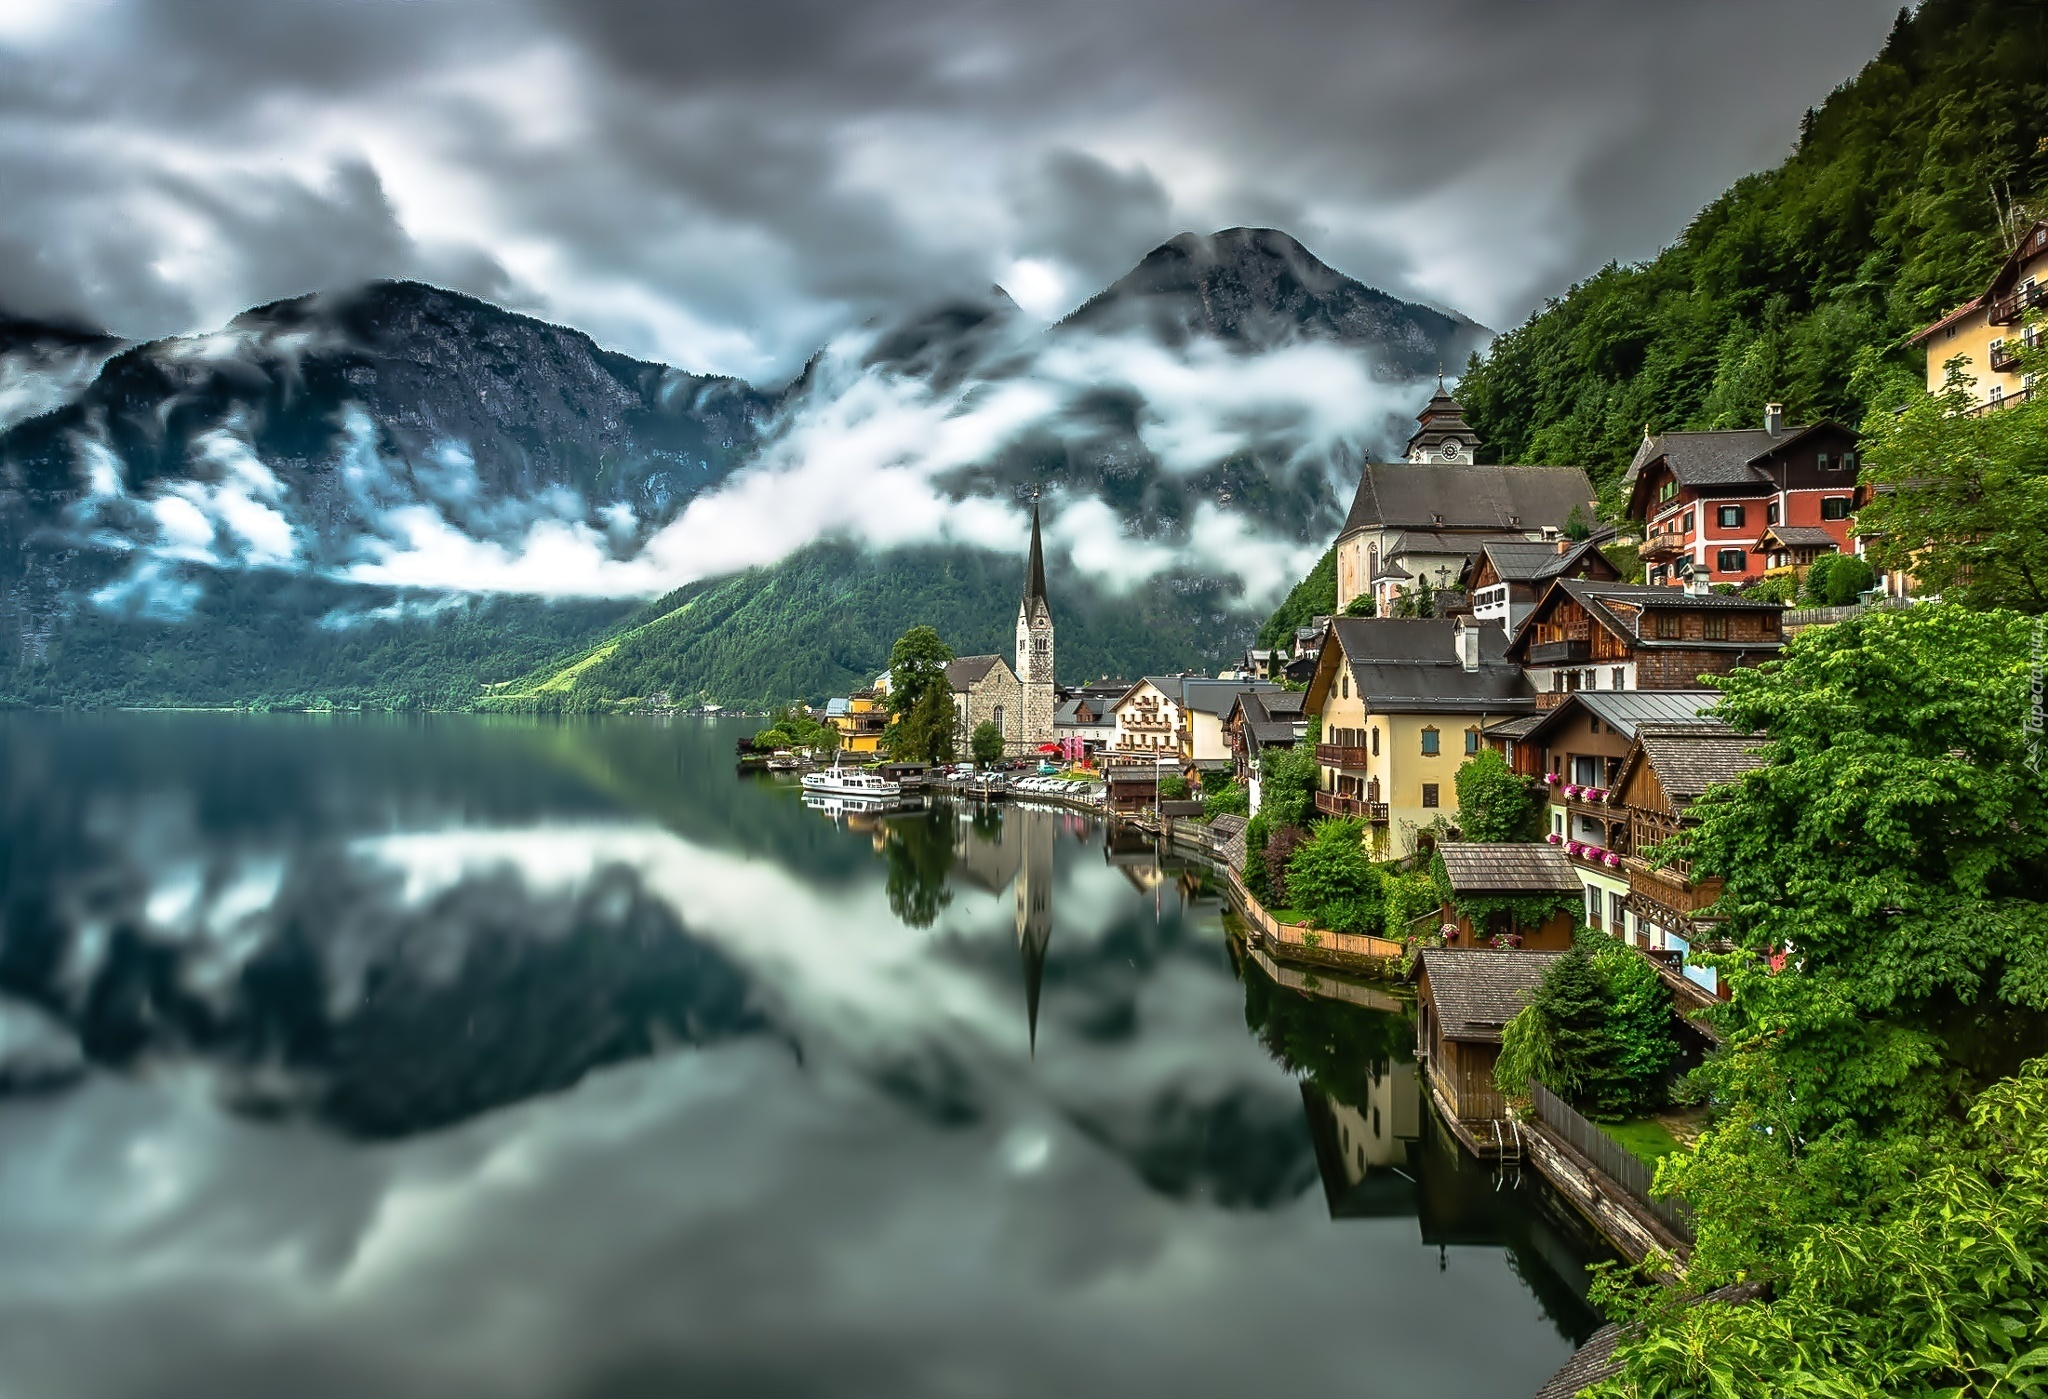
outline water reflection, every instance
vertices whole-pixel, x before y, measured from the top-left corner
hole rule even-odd
[[[1477,1195],[1400,1114],[1406,1012],[1235,960],[1199,870],[1072,815],[1031,807],[815,812],[787,782],[734,780],[730,726],[0,717],[0,1009],[74,1055],[67,1076],[0,1104],[0,1393],[97,1394],[778,1392],[1228,1394],[1279,1384],[1296,1393],[1532,1391],[1588,1324],[1561,1281],[1577,1264],[1515,1241],[1521,1194]],[[1448,1318],[1479,1308],[1498,1344],[1482,1355],[1443,1345]],[[1413,1210],[1336,1209],[1407,1171]],[[1286,1333],[1281,1354],[1241,1337]]]

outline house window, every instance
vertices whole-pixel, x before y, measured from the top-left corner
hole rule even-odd
[[[1731,529],[1743,527],[1745,519],[1745,508],[1739,505],[1722,505],[1717,509],[1717,523],[1721,529]]]
[[[1763,636],[1768,637],[1777,637],[1781,629],[1781,616],[1777,613],[1767,613],[1761,619]]]
[[[1716,569],[1722,572],[1743,572],[1745,567],[1745,558],[1744,551],[1740,549],[1722,549],[1717,551]]]
[[[1834,465],[1829,453],[1822,451],[1817,454],[1817,466],[1824,471],[1832,469]]]
[[[1723,613],[1709,612],[1702,618],[1704,639],[1714,641],[1725,641],[1727,637],[1727,617]]]
[[[1421,804],[1424,808],[1437,808],[1439,804],[1439,784],[1431,783],[1424,783],[1421,788],[1422,797]]]
[[[1004,707],[1000,705],[994,707],[992,716],[993,722],[999,731],[1004,729]]]
[[[1658,640],[1677,640],[1681,634],[1681,620],[1677,612],[1659,611],[1655,616],[1655,635]]]
[[[1439,754],[1439,731],[1433,727],[1426,727],[1421,732],[1421,753],[1425,756],[1435,756]]]
[[[1821,503],[1821,519],[1826,520],[1843,520],[1849,518],[1851,499],[1845,496],[1825,497]]]
[[[1626,667],[1614,667],[1611,672],[1611,689],[1618,691],[1625,689],[1626,685]]]
[[[1480,750],[1481,742],[1481,734],[1478,728],[1474,727],[1466,729],[1465,738],[1465,751],[1468,756],[1477,754]]]
[[[1371,754],[1376,757],[1379,753],[1379,732],[1376,726],[1370,729],[1370,746]]]
[[[1666,582],[1667,572],[1664,566],[1660,565],[1649,570],[1647,582],[1652,585],[1661,585]]]
[[[1609,891],[1608,896],[1609,913],[1611,928],[1618,935],[1625,933],[1626,914],[1625,909],[1625,895],[1616,891]]]
[[[1602,903],[1601,892],[1598,888],[1588,887],[1586,891],[1588,925],[1597,929],[1601,923],[1600,913]]]
[[[1674,499],[1679,489],[1675,480],[1666,480],[1661,486],[1659,492],[1659,499],[1660,503]]]
[[[1767,524],[1775,526],[1780,522],[1780,503],[1774,500],[1767,504]]]
[[[1599,786],[1604,765],[1597,756],[1572,755],[1572,782],[1581,786]]]
[[[1689,534],[1694,532],[1695,526],[1694,512],[1687,510],[1681,518],[1680,525],[1682,532]]]
[[[1350,698],[1350,693],[1348,679],[1348,675],[1342,675],[1340,678],[1340,691],[1343,698]]]

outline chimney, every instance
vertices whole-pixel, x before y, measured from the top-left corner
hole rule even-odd
[[[1685,593],[1691,597],[1707,597],[1711,592],[1709,579],[1704,569],[1696,569],[1686,576]]]
[[[1775,436],[1783,430],[1783,407],[1781,403],[1772,402],[1765,405],[1764,428],[1768,435]]]
[[[1479,667],[1479,632],[1477,627],[1469,625],[1462,615],[1458,620],[1454,634],[1456,651],[1463,669],[1467,672],[1476,672]]]

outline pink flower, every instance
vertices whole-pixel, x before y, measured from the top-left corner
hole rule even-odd
[[[1567,784],[1564,788],[1564,795],[1568,798],[1575,798],[1579,796],[1581,789],[1575,784]]]
[[[1605,865],[1610,869],[1617,868],[1621,862],[1617,853],[1609,852],[1604,858]]]
[[[1553,831],[1547,834],[1545,838],[1547,842],[1555,845],[1561,843],[1562,838],[1558,833]]]
[[[1544,780],[1547,784],[1556,785],[1561,781],[1560,774],[1553,772],[1545,774]]]

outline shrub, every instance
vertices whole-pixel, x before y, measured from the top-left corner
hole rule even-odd
[[[970,736],[970,754],[974,762],[984,766],[998,761],[1004,756],[1005,740],[1000,728],[991,720],[984,720],[975,728]]]
[[[1161,801],[1179,801],[1188,799],[1190,789],[1185,778],[1178,774],[1165,774],[1158,778],[1158,796]]]
[[[1352,819],[1326,821],[1293,851],[1287,862],[1285,883],[1288,904],[1306,912],[1321,926],[1338,931],[1366,933],[1381,925],[1381,873],[1371,859],[1364,844],[1370,832],[1363,822]]]
[[[1434,881],[1426,870],[1417,870],[1398,874],[1383,868],[1381,882],[1384,935],[1396,941],[1404,940],[1410,922],[1422,914],[1439,908],[1441,900]]]
[[[1249,815],[1249,790],[1232,780],[1206,793],[1204,799],[1204,816],[1212,819],[1218,815],[1229,814],[1244,816]]]
[[[1289,865],[1296,850],[1308,839],[1307,833],[1300,825],[1275,825],[1265,843],[1261,856],[1271,897],[1267,902],[1284,907],[1292,906],[1292,893],[1288,880]]]
[[[1546,800],[1540,785],[1513,773],[1500,753],[1488,747],[1458,768],[1454,778],[1458,799],[1459,825],[1465,841],[1492,843],[1535,840],[1540,832]]]

